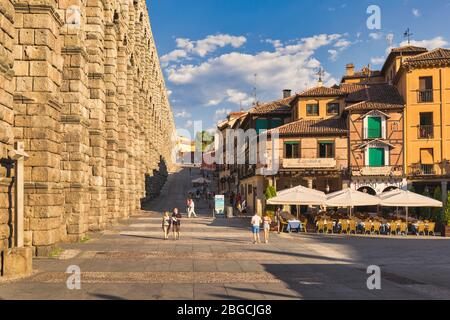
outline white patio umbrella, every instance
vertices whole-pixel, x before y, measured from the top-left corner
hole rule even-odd
[[[296,187],[279,192],[277,196],[268,200],[266,204],[273,205],[297,205],[297,216],[299,213],[298,206],[303,205],[312,205],[310,206],[319,205],[324,205],[327,199],[325,193],[315,190],[311,189],[301,186]]]
[[[379,196],[381,206],[392,207],[405,207],[406,211],[406,223],[408,223],[408,212],[410,207],[443,207],[443,203],[437,200],[409,191],[406,191],[401,189],[397,189],[392,191],[384,193]]]
[[[329,194],[327,197],[326,205],[332,207],[346,207],[350,208],[350,217],[352,212],[352,208],[359,206],[376,206],[380,204],[380,199],[376,197],[366,193],[360,192],[349,188]]]

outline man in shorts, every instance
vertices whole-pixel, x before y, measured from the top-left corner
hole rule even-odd
[[[253,237],[254,244],[260,243],[260,227],[262,220],[260,216],[255,213],[256,214],[252,217],[251,222],[252,227]]]

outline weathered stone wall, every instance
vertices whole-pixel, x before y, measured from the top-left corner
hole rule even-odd
[[[8,150],[13,146],[14,138],[14,133],[13,129],[14,123],[13,98],[14,88],[14,75],[13,68],[14,64],[13,51],[16,32],[14,28],[14,8],[11,1],[0,1],[0,273],[3,272],[4,253],[11,245],[13,218],[12,213],[14,209],[13,197],[12,192],[13,188],[13,175],[10,162],[8,160]]]
[[[34,247],[36,255],[47,255],[59,241],[80,241],[89,230],[97,231],[128,217],[140,208],[142,200],[154,195],[162,187],[166,174],[166,166],[171,167],[171,135],[174,129],[173,118],[144,0],[0,0],[0,160],[0,252],[9,247],[12,238],[13,176],[7,153],[16,141],[23,141],[30,158],[25,163],[25,245]]]

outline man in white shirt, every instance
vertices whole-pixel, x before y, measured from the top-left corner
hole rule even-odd
[[[196,219],[197,215],[195,212],[195,204],[192,198],[190,201],[188,214],[188,218],[192,218],[191,217],[192,214]]]
[[[253,236],[254,244],[259,243],[260,243],[260,227],[262,220],[260,216],[255,213],[256,214],[252,217],[251,221]]]

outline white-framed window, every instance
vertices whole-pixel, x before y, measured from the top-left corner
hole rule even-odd
[[[376,167],[389,166],[390,164],[390,147],[386,145],[387,146],[367,146],[365,152],[365,166],[368,167]]]
[[[363,130],[364,134],[364,139],[386,139],[387,133],[387,117],[382,114],[368,115],[364,117],[364,126]]]

